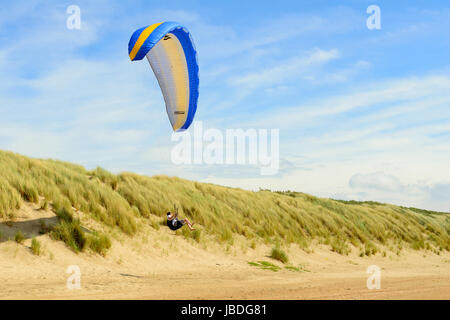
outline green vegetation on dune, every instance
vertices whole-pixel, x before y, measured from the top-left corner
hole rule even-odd
[[[15,241],[20,244],[24,242],[23,241],[25,240],[24,234],[23,236],[22,232],[18,231],[15,236]]]
[[[332,250],[346,255],[352,246],[357,247],[363,253],[373,254],[378,252],[377,246],[411,247],[415,249],[450,250],[450,215],[448,214],[372,202],[349,202],[324,199],[297,192],[273,192],[266,190],[255,192],[163,176],[146,177],[131,173],[112,174],[100,168],[90,171],[80,166],[60,161],[32,159],[9,152],[0,151],[0,217],[6,218],[20,207],[23,201],[38,203],[43,209],[50,208],[60,217],[60,223],[53,232],[55,237],[64,241],[77,251],[82,249],[91,242],[92,250],[103,253],[112,244],[100,235],[88,234],[96,239],[83,241],[83,231],[76,221],[70,221],[73,210],[79,210],[89,215],[107,227],[116,228],[129,235],[135,234],[143,222],[157,228],[167,212],[177,204],[181,216],[187,216],[200,226],[199,232],[177,232],[200,243],[205,235],[212,236],[222,243],[232,245],[237,235],[245,237],[253,248],[256,240],[270,244],[281,243],[285,244],[296,243],[303,248],[307,248],[312,240],[328,245]]]
[[[32,241],[31,245],[31,249],[32,253],[39,256],[41,253],[41,245],[39,241],[35,238],[33,238]]]
[[[289,260],[288,256],[287,255],[283,250],[278,247],[277,247],[272,248],[272,249],[270,257],[283,263],[287,263]]]
[[[278,266],[266,261],[260,261],[256,262],[249,262],[247,263],[251,266],[257,267],[264,270],[270,270],[276,272],[277,272],[282,269]]]

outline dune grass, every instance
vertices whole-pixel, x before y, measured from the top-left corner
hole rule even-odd
[[[50,236],[54,239],[63,241],[75,252],[83,251],[87,248],[99,254],[104,256],[111,246],[111,241],[107,235],[94,231],[90,233],[86,233],[81,225],[80,220],[73,217],[72,209],[63,207],[56,210],[56,214],[58,218],[58,224],[51,229]]]
[[[88,243],[89,247],[92,251],[100,254],[101,255],[105,256],[107,252],[110,248],[112,244],[111,241],[107,235],[101,234],[97,232],[93,232],[95,233],[89,237],[88,238]]]
[[[273,247],[271,253],[270,257],[275,260],[277,260],[285,264],[289,261],[288,255],[280,248],[278,247]]]
[[[86,235],[81,226],[79,220],[75,220],[71,221],[62,220],[55,226],[50,234],[52,238],[56,240],[60,240],[66,243],[73,251],[78,252],[83,251],[85,248],[87,243],[87,239]]]
[[[31,244],[31,249],[32,253],[39,256],[41,253],[41,245],[39,241],[35,238],[33,238]]]
[[[146,177],[131,173],[112,174],[101,168],[87,170],[81,166],[60,161],[33,159],[9,152],[0,151],[0,217],[6,218],[20,207],[25,200],[54,210],[61,220],[55,231],[55,238],[65,241],[74,251],[82,251],[89,243],[78,222],[70,220],[66,215],[73,210],[80,210],[110,228],[115,228],[130,236],[136,233],[139,225],[145,223],[157,230],[167,211],[178,205],[180,217],[186,216],[197,223],[200,231],[193,233],[176,233],[199,242],[207,235],[226,245],[232,245],[237,237],[247,239],[250,247],[254,248],[256,241],[272,245],[277,243],[296,244],[306,249],[312,241],[328,245],[331,250],[346,255],[352,247],[356,247],[365,255],[376,254],[380,245],[398,248],[408,247],[419,250],[450,251],[450,214],[371,202],[341,201],[320,198],[297,192],[272,192],[266,189],[255,192],[163,176]],[[106,240],[91,241],[93,248],[102,247],[101,252],[109,246]]]
[[[15,234],[15,240],[18,244],[22,244],[25,239],[25,236],[21,233],[23,232],[19,231]]]

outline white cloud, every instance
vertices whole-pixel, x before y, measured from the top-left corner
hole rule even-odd
[[[268,113],[265,109],[263,113],[254,115],[255,118],[252,123],[262,127],[272,126],[287,127],[295,127],[299,125],[310,124],[314,121],[322,121],[321,117],[333,116],[357,109],[368,108],[370,107],[375,108],[383,104],[402,103],[408,102],[414,104],[419,100],[427,98],[429,99],[434,98],[443,103],[450,101],[450,77],[442,75],[429,75],[431,76],[403,78],[391,80],[384,80],[377,83],[368,84],[353,87],[349,93],[328,97],[293,107],[278,107],[275,111]],[[421,105],[426,109],[426,105]]]
[[[370,63],[366,61],[360,60],[346,68],[339,69],[335,71],[315,73],[308,74],[305,78],[312,84],[316,85],[331,84],[343,83],[349,81],[353,78],[359,74],[363,72],[367,72],[370,66]]]
[[[230,79],[230,83],[237,86],[244,86],[248,88],[254,88],[262,86],[268,86],[275,85],[287,80],[297,77],[302,77],[302,73],[310,69],[321,65],[339,57],[339,51],[336,49],[326,50],[316,49],[305,57],[295,57],[285,61],[277,61],[276,65],[272,67],[264,69],[254,73],[247,74]]]
[[[377,173],[363,174],[356,174],[351,177],[349,183],[350,187],[356,189],[370,190],[372,189],[390,192],[391,191],[394,192],[402,191],[403,187],[399,180],[395,176],[386,174],[381,172],[375,172]]]
[[[404,184],[396,176],[380,172],[365,174],[356,174],[351,177],[349,184],[352,189],[357,192],[359,200],[379,200],[396,203],[407,206],[413,206],[450,212],[450,183],[436,183],[432,184],[423,182],[419,182],[414,184]]]

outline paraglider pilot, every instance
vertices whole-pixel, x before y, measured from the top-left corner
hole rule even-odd
[[[195,230],[192,226],[196,223],[191,223],[187,218],[183,219],[178,219],[178,210],[175,206],[175,209],[173,213],[169,212],[167,212],[167,224],[170,229],[174,231],[181,228],[182,227],[187,224],[189,228],[191,231]]]

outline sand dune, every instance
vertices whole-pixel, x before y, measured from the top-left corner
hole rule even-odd
[[[312,253],[307,253],[295,246],[289,248],[290,265],[298,267],[300,271],[292,271],[282,268],[277,272],[265,270],[249,265],[249,261],[265,260],[282,267],[281,263],[274,261],[267,257],[270,247],[259,245],[254,250],[240,248],[237,242],[231,249],[213,242],[200,244],[175,235],[165,227],[158,231],[145,227],[137,236],[129,237],[119,233],[115,234],[112,248],[106,257],[90,253],[74,254],[64,243],[51,240],[47,234],[38,233],[41,218],[50,223],[54,223],[54,213],[38,210],[37,206],[28,204],[21,209],[13,223],[0,220],[0,231],[3,239],[0,243],[0,299],[7,299],[450,299],[450,255],[445,251],[440,255],[411,250],[403,250],[400,256],[388,251],[386,256],[359,257],[356,251],[347,256],[334,253],[324,246],[314,245]],[[381,289],[369,290],[366,285],[368,275],[365,271],[370,264],[381,267]],[[65,284],[70,275],[65,271],[69,265],[79,265],[81,272],[81,289],[69,290]],[[33,255],[30,249],[31,237],[37,237],[44,247],[40,257]],[[21,245],[9,239],[20,228],[27,239]],[[96,224],[87,217],[81,217],[84,225]]]

